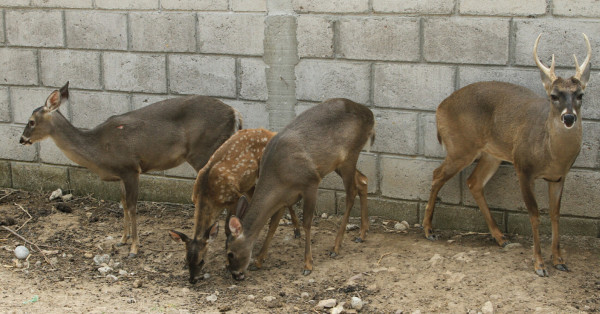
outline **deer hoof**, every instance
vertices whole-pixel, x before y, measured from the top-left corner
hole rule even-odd
[[[439,238],[439,236],[435,234],[431,234],[425,237],[427,238],[427,239],[431,241],[437,241]]]
[[[329,255],[332,259],[333,258],[337,257],[338,255],[336,252],[332,251],[329,253]]]
[[[311,274],[312,271],[310,270],[305,270],[307,269],[303,270],[303,275],[306,276],[310,274]]]
[[[138,255],[135,253],[129,253],[128,257],[126,258],[132,259],[136,257]]]
[[[556,264],[558,265],[553,266],[557,269],[561,271],[569,271],[568,266],[567,268],[566,264]]]
[[[294,238],[299,238],[301,237],[301,233],[299,229],[294,229]]]
[[[252,264],[248,266],[248,269],[251,271],[256,271],[260,269],[260,267],[254,264]]]
[[[117,247],[120,247],[126,245],[126,243],[122,242],[120,242],[114,245]]]
[[[501,247],[504,248],[508,245],[512,243],[511,241],[507,240],[505,242],[501,244]]]
[[[365,241],[360,237],[355,237],[354,240],[355,243],[361,243]]]
[[[535,271],[538,276],[543,277],[548,277],[548,273],[547,270],[542,268],[543,269],[536,269]]]

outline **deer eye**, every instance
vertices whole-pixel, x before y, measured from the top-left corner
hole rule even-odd
[[[230,260],[234,258],[234,254],[231,252],[229,252],[228,255],[228,257]]]
[[[28,124],[30,127],[34,127],[35,125],[35,121],[33,120],[29,120]]]
[[[576,97],[577,100],[580,101],[582,100],[583,96],[583,94],[578,94]]]
[[[556,95],[550,95],[551,100],[554,101],[558,101],[559,99],[560,98]]]

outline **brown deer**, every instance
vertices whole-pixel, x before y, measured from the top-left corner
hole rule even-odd
[[[552,260],[554,267],[562,271],[568,271],[559,249],[559,211],[565,177],[580,151],[582,139],[581,107],[583,94],[590,75],[591,47],[588,38],[584,35],[587,46],[587,57],[580,67],[575,56],[576,74],[566,80],[555,75],[554,55],[550,68],[544,66],[537,56],[537,49],[541,33],[535,42],[533,56],[540,71],[542,82],[549,98],[540,97],[530,90],[517,85],[499,82],[480,82],[469,85],[453,93],[440,104],[436,113],[438,138],[447,150],[447,155],[441,166],[434,171],[432,187],[423,222],[425,236],[431,240],[435,239],[432,229],[432,217],[438,192],[448,180],[477,159],[477,165],[467,180],[467,184],[487,223],[491,234],[501,247],[509,243],[495,223],[485,199],[483,189],[503,160],[514,164],[523,198],[529,213],[534,243],[535,272],[540,276],[548,276],[541,254],[539,235],[539,210],[533,191],[535,178],[542,178],[548,182],[550,214],[552,226]]]
[[[236,209],[237,217],[232,217],[229,222],[231,233],[227,240],[228,268],[235,280],[244,280],[244,272],[249,264],[254,243],[268,218],[275,219],[281,214],[281,208],[293,204],[302,198],[304,202],[303,209],[303,225],[305,233],[305,247],[304,274],[309,275],[313,268],[310,230],[315,207],[319,183],[326,174],[335,171],[342,177],[346,193],[346,210],[336,240],[333,252],[337,254],[357,192],[356,179],[357,175],[356,164],[361,150],[368,140],[374,140],[374,114],[365,106],[346,99],[330,99],[303,112],[268,142],[261,160],[259,177],[252,200],[248,203],[245,198],[241,198]],[[361,199],[361,235],[365,235],[368,228],[366,197]],[[362,178],[360,184],[366,188],[366,178]]]
[[[180,232],[172,230],[168,233],[174,240],[184,242],[186,249],[186,261],[190,274],[190,283],[195,284],[205,262],[204,257],[208,248],[208,243],[212,242],[218,233],[218,217],[224,209],[228,210],[225,227],[226,236],[230,235],[228,223],[238,200],[244,194],[248,194],[251,198],[258,175],[258,168],[262,154],[267,143],[276,133],[263,129],[247,129],[239,131],[233,135],[218,148],[206,164],[198,173],[195,183],[192,197],[195,207],[193,234],[191,238]],[[261,266],[263,260],[266,256],[266,248],[275,232],[279,222],[279,218],[271,221],[265,244],[257,261],[257,267]],[[290,205],[289,210],[294,227],[295,237],[300,237],[299,224],[294,210]]]
[[[91,130],[75,128],[57,109],[69,98],[68,82],[59,90],[53,91],[47,99],[45,105],[34,110],[20,139],[21,144],[28,145],[50,137],[69,159],[99,175],[103,181],[121,181],[121,202],[124,209],[124,229],[119,245],[124,245],[130,235],[132,240],[129,257],[137,256],[139,244],[136,217],[139,175],[152,170],[163,170],[175,167],[186,161],[197,171],[201,169],[215,150],[228,138],[242,126],[242,119],[236,110],[216,99],[202,96],[190,96],[166,100],[120,115],[114,116]]]

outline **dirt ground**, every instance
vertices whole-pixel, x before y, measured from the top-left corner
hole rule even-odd
[[[208,312],[250,313],[281,312],[331,312],[331,309],[319,310],[316,306],[321,300],[335,299],[338,305],[344,301],[345,313],[357,312],[350,305],[352,296],[362,299],[362,313],[406,313],[451,312],[455,313],[568,312],[600,312],[600,239],[562,236],[562,246],[571,272],[562,272],[549,267],[550,277],[541,278],[533,273],[531,238],[511,235],[512,242],[521,243],[501,250],[488,235],[453,231],[442,232],[440,241],[432,242],[424,239],[421,228],[412,227],[405,233],[393,229],[395,222],[372,217],[370,230],[366,243],[352,242],[359,230],[347,231],[340,256],[332,258],[327,255],[333,244],[340,217],[318,218],[313,222],[314,272],[308,276],[301,275],[304,240],[294,238],[292,226],[282,225],[278,230],[263,269],[248,272],[245,281],[235,281],[225,269],[224,236],[222,231],[211,247],[205,270],[205,279],[191,286],[184,265],[183,245],[170,240],[166,230],[173,228],[189,233],[192,226],[193,206],[142,202],[138,209],[141,248],[138,258],[126,259],[128,247],[115,247],[121,231],[122,214],[117,203],[86,197],[76,197],[66,202],[49,201],[47,194],[0,189],[0,245],[0,312],[61,312],[139,312],[154,313]],[[17,263],[12,250],[25,242],[3,228],[8,227],[43,250],[52,267],[32,244],[25,244],[32,253],[27,260]],[[550,265],[549,237],[542,237],[543,253]],[[112,259],[98,266],[93,257],[108,253]],[[113,269],[105,275],[97,270],[106,264]]]

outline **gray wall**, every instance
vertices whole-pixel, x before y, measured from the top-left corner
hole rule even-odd
[[[574,73],[572,53],[584,59],[585,47],[581,32],[588,34],[593,46],[592,65],[600,53],[600,7],[595,0],[546,0],[516,1],[473,0],[277,0],[0,0],[0,186],[48,191],[55,188],[71,188],[80,194],[93,193],[101,197],[116,198],[119,184],[105,182],[69,161],[50,139],[30,147],[18,146],[18,138],[33,108],[43,105],[48,93],[70,80],[72,102],[62,111],[76,127],[91,127],[112,116],[170,97],[191,94],[214,95],[243,112],[247,127],[264,127],[279,131],[294,115],[329,97],[345,97],[370,106],[377,118],[377,140],[370,153],[363,153],[358,166],[370,179],[370,213],[420,223],[429,191],[432,173],[445,155],[435,136],[435,107],[451,92],[470,83],[483,80],[501,80],[521,84],[543,95],[541,82],[530,53],[536,36],[543,31],[539,54],[546,64],[555,53],[559,74],[567,77]],[[563,202],[562,234],[599,235],[599,169],[600,79],[598,67],[594,66],[584,103],[584,143],[581,154],[568,177]],[[503,165],[488,186],[486,196],[503,231],[529,234],[530,226],[511,165]],[[484,231],[488,230],[464,182],[472,166],[444,186],[434,221],[436,227]],[[194,175],[188,166],[142,176],[141,198],[148,200],[189,202]],[[344,205],[340,179],[331,175],[324,180],[319,199],[319,211],[339,213]],[[541,180],[537,187],[541,207],[547,208],[546,186]],[[550,231],[546,221],[543,231]]]

